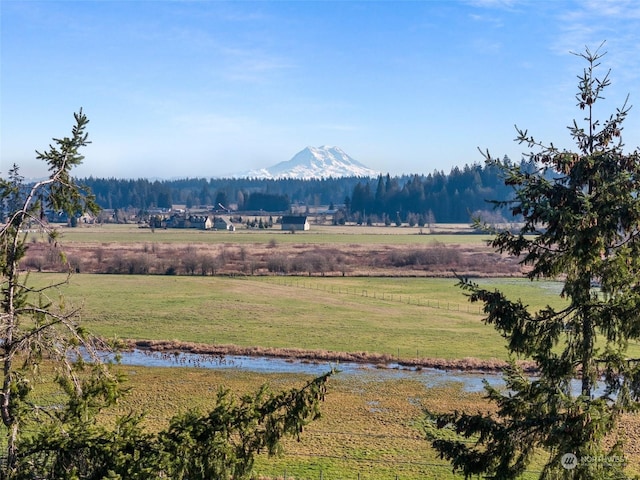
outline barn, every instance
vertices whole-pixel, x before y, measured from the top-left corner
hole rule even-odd
[[[281,220],[281,229],[288,231],[305,231],[310,229],[310,224],[309,224],[307,216],[283,216]]]

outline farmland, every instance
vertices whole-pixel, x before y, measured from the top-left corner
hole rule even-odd
[[[83,324],[100,336],[150,340],[172,340],[212,344],[230,344],[247,347],[252,346],[387,354],[400,358],[420,356],[453,359],[463,356],[484,359],[505,358],[505,351],[498,333],[483,324],[480,306],[469,303],[453,278],[422,278],[264,277],[143,276],[81,274],[73,276],[65,292],[67,302],[82,306]],[[543,286],[514,278],[507,286],[534,305],[542,306],[549,297],[548,293],[555,285],[549,282]],[[31,275],[38,284],[63,279],[59,274]]]
[[[420,276],[424,277],[451,276],[454,271],[476,276],[520,276],[522,269],[516,260],[492,252],[486,245],[486,236],[454,233],[463,227],[451,226],[442,234],[426,233],[417,228],[355,227],[319,227],[312,232],[293,234],[279,230],[240,230],[233,233],[178,229],[156,230],[134,226],[117,226],[107,225],[72,229],[60,228],[62,241],[72,267],[78,272],[119,274],[256,275],[387,276]],[[58,248],[34,233],[31,237],[25,268],[38,271],[53,271],[66,268],[59,263]]]
[[[314,354],[304,360],[335,366],[331,353],[364,354],[359,358],[409,362],[424,359],[439,359],[451,362],[473,358],[482,366],[507,358],[503,340],[493,328],[484,324],[479,305],[471,304],[457,286],[451,267],[473,265],[474,271],[455,270],[462,275],[471,273],[481,284],[500,289],[513,298],[523,298],[533,308],[563,305],[558,282],[532,282],[518,277],[517,263],[504,261],[509,267],[507,277],[474,270],[492,264],[481,259],[491,254],[480,235],[421,235],[412,229],[344,230],[324,228],[316,233],[251,232],[221,233],[189,231],[155,231],[120,226],[64,230],[64,250],[81,261],[77,272],[61,290],[67,309],[82,305],[82,324],[97,335],[189,348],[204,346],[259,348],[270,354],[295,357],[306,351]],[[255,473],[266,476],[331,480],[341,478],[383,479],[453,478],[448,465],[436,457],[419,429],[423,407],[439,411],[458,409],[474,410],[490,408],[477,392],[466,392],[459,384],[431,385],[415,376],[393,380],[377,374],[378,368],[363,368],[362,375],[336,375],[329,388],[322,419],[308,426],[299,442],[288,441],[283,458],[260,458]],[[297,374],[262,374],[237,370],[218,371],[199,368],[155,368],[121,365],[133,391],[118,408],[122,414],[130,410],[147,412],[146,425],[155,430],[176,412],[195,407],[203,410],[211,406],[217,389],[223,385],[243,394],[266,382],[275,390],[301,384],[308,376]],[[99,267],[116,259],[164,252],[183,263],[185,257],[226,252],[226,262],[221,272],[179,271],[175,274],[104,274]],[[352,262],[350,270],[301,271],[287,274],[268,272],[267,259],[276,255],[290,257],[302,252],[328,253]],[[461,252],[452,265],[448,256],[443,263],[399,265],[364,263],[365,259],[434,248]],[[636,468],[640,457],[637,418],[628,417],[624,426],[630,446],[626,451]],[[62,273],[31,268],[30,280],[39,286],[63,279]],[[45,255],[49,245],[35,235],[29,246],[30,255]],[[640,355],[640,348],[632,345],[631,355]],[[242,268],[254,259],[254,270]],[[463,258],[475,258],[473,264],[463,262]]]

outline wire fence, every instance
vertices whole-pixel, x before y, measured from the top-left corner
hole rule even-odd
[[[465,312],[471,314],[483,315],[483,309],[482,305],[473,305],[469,303],[460,304],[460,303],[437,299],[426,298],[419,296],[382,291],[369,288],[365,289],[355,287],[351,288],[347,287],[323,284],[322,282],[310,282],[300,279],[283,278],[273,281],[278,285],[319,291],[335,295],[341,295],[370,298],[385,301],[430,308],[451,311]]]

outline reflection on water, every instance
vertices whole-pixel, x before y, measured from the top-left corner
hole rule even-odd
[[[466,392],[478,392],[483,390],[483,380],[487,380],[491,385],[498,386],[504,384],[500,374],[490,373],[474,373],[423,368],[419,370],[389,363],[384,369],[374,365],[354,363],[324,363],[266,357],[232,356],[217,356],[175,352],[166,353],[133,350],[121,353],[120,363],[124,365],[135,365],[153,367],[183,367],[204,368],[220,370],[238,370],[262,373],[283,373],[321,375],[333,368],[339,369],[341,375],[358,375],[380,381],[398,379],[410,379],[422,382],[427,388],[458,381]]]

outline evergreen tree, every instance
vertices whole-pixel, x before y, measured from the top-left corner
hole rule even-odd
[[[544,451],[547,460],[539,478],[564,478],[583,479],[624,478],[623,441],[616,431],[622,414],[639,409],[640,369],[637,360],[628,358],[627,346],[640,338],[640,160],[639,150],[625,155],[621,138],[622,125],[630,108],[626,103],[603,123],[594,118],[594,106],[609,83],[609,73],[599,79],[594,74],[604,53],[587,49],[579,55],[589,64],[579,78],[578,107],[587,113],[582,127],[575,120],[569,130],[578,147],[574,153],[535,141],[526,131],[518,130],[518,141],[537,151],[530,159],[536,170],[523,171],[519,166],[493,159],[486,153],[487,162],[505,172],[506,184],[514,187],[515,197],[512,201],[497,202],[525,219],[519,232],[498,231],[490,243],[498,252],[519,256],[530,268],[529,279],[560,279],[563,283],[562,295],[569,301],[563,309],[547,307],[533,313],[521,300],[512,301],[499,291],[489,291],[463,278],[460,285],[469,292],[470,300],[484,302],[485,320],[502,334],[513,357],[504,374],[506,390],[486,386],[487,398],[498,406],[495,415],[457,413],[428,416],[427,430],[435,448],[467,477],[484,474],[494,478],[506,479],[521,476],[535,452]],[[530,379],[515,362],[517,357],[532,358],[537,364],[540,375]],[[571,382],[578,378],[578,388]]]
[[[35,288],[27,282],[27,277],[19,267],[27,249],[27,227],[32,224],[48,235],[50,242],[56,245],[57,231],[49,228],[42,216],[43,206],[72,217],[76,212],[98,211],[92,195],[74,181],[70,174],[73,168],[81,164],[84,157],[78,151],[89,143],[85,131],[88,120],[81,110],[75,116],[76,123],[72,131],[72,136],[54,140],[48,151],[37,152],[37,158],[45,162],[50,173],[48,178],[34,184],[25,191],[17,166],[13,167],[7,180],[0,178],[0,201],[7,202],[10,208],[7,223],[0,228],[0,348],[2,352],[2,382],[0,394],[0,414],[7,440],[5,462],[0,471],[0,477],[4,478],[12,472],[18,460],[18,445],[25,429],[48,409],[30,396],[38,367],[45,360],[54,360],[57,381],[70,396],[79,396],[85,385],[82,373],[84,366],[83,357],[88,356],[97,362],[95,339],[86,333],[76,322],[77,310],[67,307],[61,301],[53,302],[60,284]],[[114,398],[116,381],[109,371],[96,366],[93,370],[92,382],[103,387],[101,396]],[[61,251],[61,260],[66,260]]]
[[[57,231],[49,228],[42,215],[43,206],[72,215],[77,212],[98,212],[93,195],[71,177],[70,172],[84,160],[79,149],[89,143],[86,131],[88,119],[81,111],[76,114],[72,136],[54,140],[55,145],[36,157],[46,163],[50,173],[47,179],[25,188],[18,167],[14,166],[6,179],[0,177],[0,203],[8,207],[7,223],[0,227],[0,346],[2,369],[0,376],[0,433],[6,453],[0,456],[0,480],[62,479],[73,480],[172,478],[178,480],[233,478],[239,480],[249,478],[255,455],[263,451],[271,455],[281,451],[281,439],[285,436],[299,436],[306,424],[319,416],[319,405],[326,393],[326,383],[332,372],[312,380],[301,388],[273,394],[265,386],[255,394],[238,398],[221,388],[212,411],[204,414],[192,411],[174,417],[167,428],[154,435],[143,430],[138,416],[128,415],[116,418],[110,429],[97,416],[122,396],[121,380],[101,359],[101,351],[107,347],[78,324],[78,309],[68,306],[58,292],[69,278],[53,285],[38,286],[28,280],[20,265],[28,246],[27,226],[32,224],[48,235],[52,245],[57,245]],[[43,364],[53,370],[57,389],[47,386],[43,395],[38,367]]]
[[[216,193],[214,208],[218,208],[221,206],[227,208],[228,208],[228,198],[226,192],[221,190]]]

